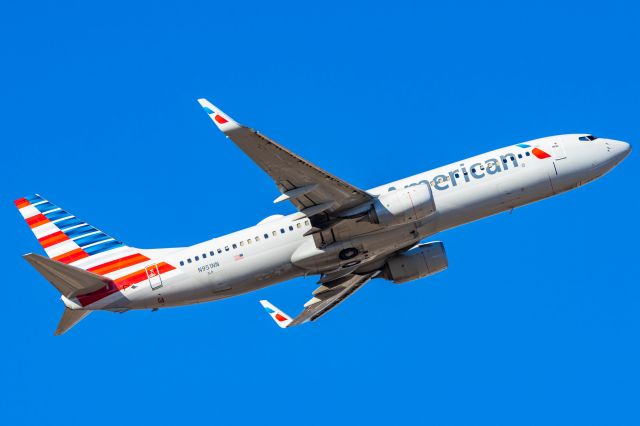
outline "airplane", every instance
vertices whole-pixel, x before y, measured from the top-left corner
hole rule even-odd
[[[583,134],[565,134],[518,143],[367,190],[359,188],[309,162],[255,130],[240,124],[204,98],[199,103],[216,126],[273,179],[280,193],[273,203],[291,202],[297,211],[288,215],[271,215],[253,226],[187,247],[152,249],[133,248],[105,233],[37,194],[15,200],[15,204],[45,251],[46,256],[31,252],[23,257],[60,292],[65,309],[54,335],[63,334],[93,311],[124,312],[134,310],[166,308],[218,300],[243,294],[301,276],[318,275],[318,285],[298,316],[292,317],[266,300],[259,301],[278,326],[285,328],[316,320],[337,306],[373,279],[383,279],[399,284],[430,276],[447,269],[448,261],[443,242],[428,240],[437,233],[574,189],[604,175],[631,153],[630,143]]]

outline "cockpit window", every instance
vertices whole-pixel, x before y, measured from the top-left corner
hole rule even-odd
[[[586,135],[588,136],[583,136],[579,137],[579,140],[582,141],[592,141],[596,139],[598,139],[598,137],[591,135]]]

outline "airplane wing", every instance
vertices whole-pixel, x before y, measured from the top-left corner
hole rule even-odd
[[[226,135],[274,180],[282,195],[273,202],[288,200],[294,204],[296,208],[306,216],[311,217],[324,212],[328,214],[360,205],[372,199],[371,195],[318,167],[295,154],[257,131],[239,124],[205,99],[197,100],[205,111],[220,130]]]
[[[316,320],[334,308],[352,295],[370,280],[379,274],[379,270],[374,272],[362,275],[351,274],[333,281],[324,283],[313,292],[313,298],[304,304],[304,309],[297,317],[293,319],[281,310],[276,307],[266,300],[259,301],[276,323],[282,328],[287,328],[302,324],[307,322]]]

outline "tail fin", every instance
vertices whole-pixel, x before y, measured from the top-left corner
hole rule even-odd
[[[63,334],[74,326],[92,312],[91,310],[73,310],[66,307],[61,319],[54,334],[57,336]]]
[[[156,263],[142,251],[128,246],[76,217],[38,195],[32,195],[14,201],[17,207],[50,259],[34,254],[25,255],[26,260],[33,266],[66,297],[76,299],[72,301],[82,308],[90,305],[90,309],[101,309],[109,303],[107,296],[118,292],[132,285],[148,280],[149,270],[168,278],[172,275],[181,273],[177,268],[165,262]]]
[[[15,201],[16,206],[49,257],[63,263],[70,264],[94,255],[119,248],[126,247],[123,243],[93,227],[36,194],[32,196],[21,198]]]

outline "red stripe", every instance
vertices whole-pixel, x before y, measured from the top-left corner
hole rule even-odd
[[[46,236],[39,239],[39,241],[44,248],[47,248],[58,243],[69,239],[65,234],[60,231],[59,231]]]
[[[149,260],[146,256],[138,253],[111,261],[89,268],[88,271],[101,275],[104,275],[109,273],[115,271]]]
[[[71,251],[55,257],[53,259],[67,264],[71,263],[75,261],[89,256],[85,251],[80,248]]]
[[[130,286],[147,280],[147,276],[146,269],[142,269],[117,279],[113,280],[114,285],[110,285],[108,288],[104,288],[95,292],[80,296],[78,296],[78,300],[82,306],[86,306],[96,302],[112,294],[122,290]],[[161,261],[157,266],[160,273],[161,274],[168,272],[175,269],[173,266]]]
[[[26,219],[27,224],[32,228],[34,228],[41,225],[45,223],[48,223],[50,221],[42,214],[38,214]]]
[[[24,198],[21,198],[14,201],[14,202],[18,209],[20,209],[29,205],[31,204]]]

